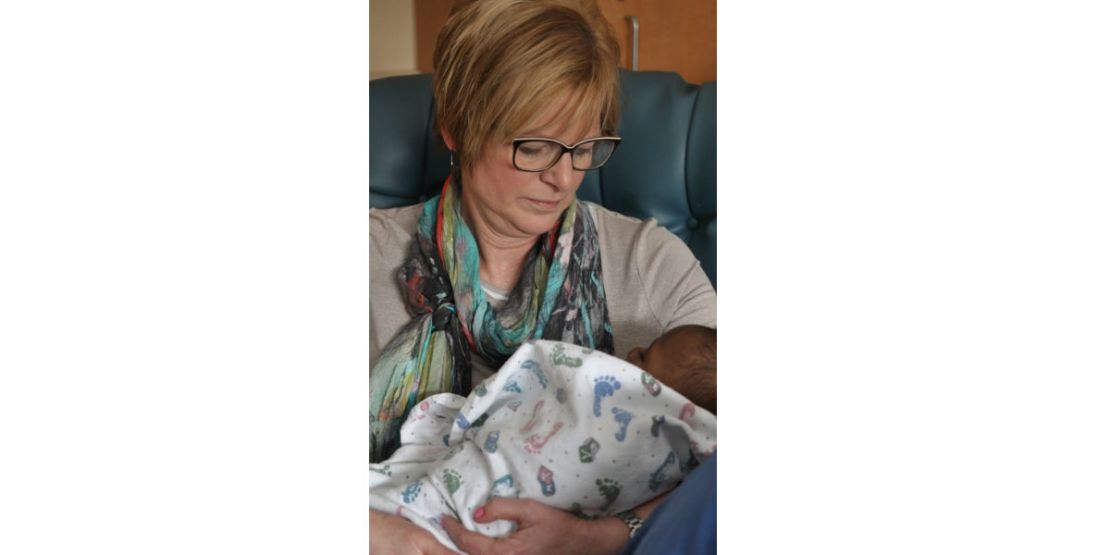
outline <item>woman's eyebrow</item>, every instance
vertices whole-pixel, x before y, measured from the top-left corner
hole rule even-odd
[[[544,132],[552,130],[549,128],[531,128],[515,135],[518,138],[545,138],[558,140],[564,142],[557,135],[557,133]],[[584,135],[576,138],[572,141],[565,144],[574,144],[583,140],[604,136],[604,133],[599,129],[596,130],[592,129]],[[563,130],[565,133],[570,131]]]

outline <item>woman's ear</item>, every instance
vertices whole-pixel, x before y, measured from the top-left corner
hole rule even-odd
[[[452,135],[448,132],[441,126],[438,129],[443,140],[448,149],[453,152],[456,151],[456,143]]]

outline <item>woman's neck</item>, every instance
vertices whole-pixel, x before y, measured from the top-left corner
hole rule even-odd
[[[535,245],[539,237],[514,235],[500,230],[495,220],[496,216],[471,207],[464,199],[462,206],[462,213],[478,245],[480,254],[479,275],[484,282],[495,288],[508,291],[514,288],[522,273],[524,264],[529,253]]]

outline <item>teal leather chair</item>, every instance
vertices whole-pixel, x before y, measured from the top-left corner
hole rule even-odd
[[[716,82],[692,85],[673,72],[621,72],[622,113],[618,133],[624,140],[604,168],[588,172],[577,196],[630,216],[655,219],[687,243],[714,285],[716,276]],[[449,170],[449,155],[435,128],[430,73],[373,80],[369,83],[370,115],[370,167],[369,198],[371,207],[393,207],[414,204],[437,194]]]

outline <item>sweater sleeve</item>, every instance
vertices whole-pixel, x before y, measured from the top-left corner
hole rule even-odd
[[[419,206],[383,210],[371,209],[369,214],[370,234],[370,265],[369,272],[370,362],[372,367],[387,344],[411,318],[406,309],[395,275],[397,270],[404,262],[408,246],[414,232],[419,213]]]
[[[651,220],[646,220],[638,234],[635,249],[636,268],[646,293],[650,309],[664,332],[683,325],[700,325],[716,328],[716,293],[700,264],[687,245],[670,231]]]

